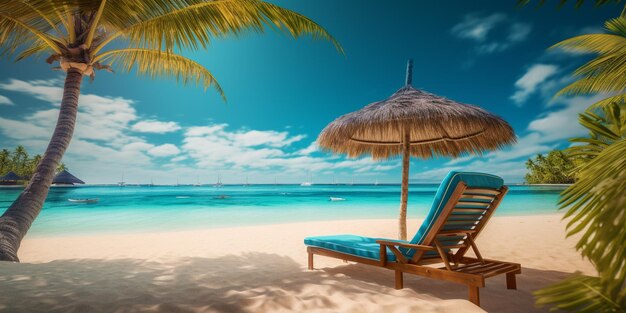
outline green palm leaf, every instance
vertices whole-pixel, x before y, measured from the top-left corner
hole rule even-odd
[[[583,35],[571,38],[558,43],[552,47],[581,52],[596,53],[596,57],[576,70],[574,74],[579,79],[562,89],[556,96],[567,95],[592,94],[606,92],[617,94],[600,101],[590,108],[606,106],[614,102],[618,102],[626,97],[624,93],[626,85],[626,17],[622,16],[605,22],[605,29],[610,33],[606,34],[591,34]]]
[[[310,35],[317,39],[323,39],[331,41],[339,51],[343,52],[341,46],[326,30],[310,19],[300,14],[263,1],[255,0],[216,0],[210,1],[188,0],[181,0],[172,2],[156,11],[140,11],[136,18],[136,22],[126,25],[115,23],[110,25],[114,31],[107,40],[94,49],[94,53],[99,52],[105,45],[122,36],[132,42],[141,43],[141,47],[153,49],[163,49],[170,50],[176,48],[192,49],[207,48],[212,38],[218,38],[230,35],[237,35],[247,31],[264,32],[267,27],[284,31],[294,37],[299,37],[306,34]],[[114,6],[121,4],[126,7],[126,4],[114,2],[105,10],[104,15],[119,14],[122,9]],[[158,6],[152,1],[162,2],[157,0],[149,0],[142,4],[149,7]],[[105,19],[109,21],[118,19]]]
[[[130,48],[126,49],[112,50],[101,54],[95,61],[108,61],[119,66],[124,72],[130,72],[134,67],[137,73],[151,78],[162,77],[174,78],[184,84],[194,82],[206,89],[212,86],[216,89],[225,100],[224,92],[218,82],[208,70],[197,62],[176,54],[162,51],[137,48]]]

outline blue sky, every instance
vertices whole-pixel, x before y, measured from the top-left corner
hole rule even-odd
[[[315,182],[345,181],[397,183],[400,179],[399,161],[376,162],[369,159],[349,159],[317,151],[315,140],[320,131],[335,118],[387,97],[403,85],[407,58],[415,59],[413,86],[462,102],[480,106],[504,118],[515,128],[519,143],[507,149],[482,156],[456,159],[412,160],[411,182],[435,182],[452,169],[484,171],[501,175],[509,182],[522,182],[525,171],[524,162],[529,156],[568,146],[567,138],[585,133],[576,122],[577,114],[593,101],[591,97],[551,98],[555,92],[571,80],[570,73],[590,56],[547,50],[552,44],[578,34],[600,31],[605,19],[619,15],[621,8],[610,5],[597,10],[589,4],[578,10],[568,7],[557,10],[556,3],[539,9],[534,7],[516,8],[516,1],[426,1],[319,0],[315,1],[271,1],[315,19],[337,38],[345,50],[345,56],[339,55],[330,43],[306,38],[294,40],[280,33],[244,34],[238,38],[216,39],[208,50],[182,53],[210,69],[226,92],[229,101],[225,104],[215,91],[182,85],[167,79],[151,80],[131,74],[99,72],[94,82],[84,81],[75,137],[64,159],[71,172],[90,183],[110,183],[118,181],[123,172],[128,183],[173,183],[178,178],[181,183],[214,182],[219,170],[225,183],[241,183],[247,178],[252,183],[301,182],[310,170]],[[4,59],[0,63],[0,146],[7,149],[23,143],[31,153],[42,153],[51,133],[58,110],[63,73],[51,70],[42,58],[16,62]]]

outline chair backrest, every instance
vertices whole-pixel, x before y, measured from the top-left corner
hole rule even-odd
[[[467,239],[465,235],[447,235],[440,238],[443,234],[464,231],[472,232],[474,237],[480,232],[491,215],[495,210],[508,189],[504,184],[503,179],[497,176],[485,173],[452,171],[443,180],[435,196],[433,204],[424,221],[410,243],[424,245],[432,245],[436,238],[446,250],[456,249],[455,256],[461,256],[466,252],[467,248],[463,246]],[[408,249],[403,251],[406,256],[414,261],[427,258],[437,258],[439,254],[432,252],[425,253],[421,250]]]

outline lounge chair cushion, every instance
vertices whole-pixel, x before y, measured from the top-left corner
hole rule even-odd
[[[502,187],[504,183],[502,178],[490,174],[474,172],[463,172],[451,171],[444,179],[439,187],[434,199],[433,204],[431,208],[418,231],[410,242],[413,244],[430,244],[423,241],[442,211],[457,186],[460,182],[464,182],[469,188],[489,188],[498,189]],[[401,249],[404,254],[409,258],[413,256],[416,250],[412,250]]]
[[[380,245],[376,243],[376,241],[384,238],[374,238],[351,235],[333,235],[331,236],[322,236],[308,237],[304,239],[304,245],[322,248],[335,251],[375,260],[380,260]],[[392,262],[396,260],[396,258],[394,254],[388,250],[387,253],[387,260]],[[398,241],[402,242],[406,243],[406,241]]]

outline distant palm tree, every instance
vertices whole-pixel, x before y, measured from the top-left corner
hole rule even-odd
[[[0,152],[0,175],[3,175],[10,170],[11,163],[10,154],[9,150],[3,148]]]
[[[27,164],[26,164],[29,158],[29,155],[24,146],[20,145],[18,145],[12,154],[12,160],[13,166],[12,171],[21,176],[25,175],[25,169],[26,171]]]
[[[33,55],[48,54],[47,62],[52,63],[57,62],[66,74],[58,121],[50,142],[34,174],[26,188],[0,218],[0,260],[18,261],[17,251],[22,239],[41,209],[56,170],[71,139],[74,130],[81,84],[84,75],[94,78],[95,70],[110,70],[112,64],[117,64],[121,70],[127,72],[134,69],[138,74],[150,77],[173,77],[185,84],[194,83],[205,88],[212,86],[223,96],[221,88],[211,73],[199,64],[174,52],[182,50],[194,50],[207,47],[213,38],[223,38],[231,35],[235,36],[247,31],[262,32],[268,28],[282,31],[294,37],[308,34],[316,38],[330,40],[341,53],[341,47],[329,33],[307,17],[272,4],[257,0],[145,0],[137,1],[115,0],[49,0],[45,1],[12,0],[0,2],[0,46],[5,50],[3,56],[11,55],[20,60]]]

